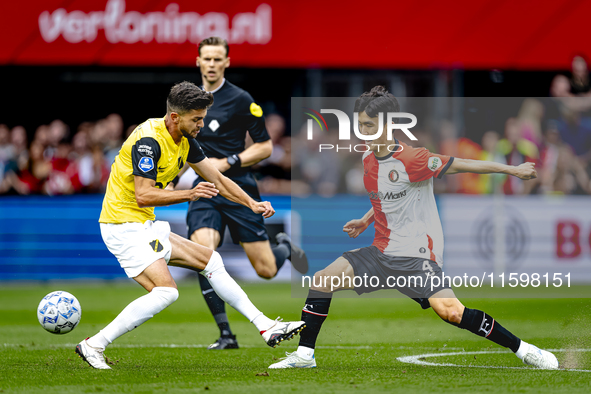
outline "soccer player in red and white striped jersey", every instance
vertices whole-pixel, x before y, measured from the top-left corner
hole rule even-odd
[[[540,349],[521,340],[483,311],[467,308],[458,300],[447,281],[442,281],[443,249],[443,232],[433,192],[433,178],[440,178],[444,175],[466,172],[481,174],[502,173],[526,180],[535,178],[537,174],[533,163],[511,166],[493,162],[469,160],[434,154],[423,148],[414,148],[396,140],[390,141],[385,131],[380,136],[367,142],[368,150],[363,156],[364,175],[363,182],[373,207],[362,218],[349,221],[342,230],[354,239],[374,222],[375,236],[371,246],[346,252],[327,267],[314,275],[302,315],[307,326],[302,332],[298,350],[268,368],[308,368],[316,366],[314,351],[316,340],[322,324],[327,317],[333,291],[352,289],[359,294],[371,292],[384,288],[394,288],[416,301],[425,309],[431,308],[445,321],[510,349],[527,364],[541,368],[554,369],[558,367],[558,361],[552,353]],[[359,131],[364,135],[375,135],[387,128],[378,119],[387,119],[386,112],[400,112],[398,101],[380,85],[357,98],[354,111],[358,113]],[[360,282],[363,277],[379,277],[379,283]],[[405,282],[396,282],[398,287],[393,287],[389,279],[403,277]],[[434,286],[433,278],[440,278],[439,285]],[[338,284],[331,278],[339,278]]]
[[[453,157],[432,154],[426,148],[414,148],[396,140],[391,152],[387,151],[385,156],[370,150],[363,155],[364,173],[363,181],[372,205],[375,230],[375,237],[373,245],[386,255],[425,258],[442,264],[443,244],[443,233],[433,192],[433,177],[441,178],[450,168],[454,161]]]

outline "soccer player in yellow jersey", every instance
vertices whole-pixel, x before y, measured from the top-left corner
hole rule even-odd
[[[214,197],[219,193],[232,201],[242,204],[266,218],[275,214],[270,202],[256,202],[231,180],[220,173],[204,154],[195,138],[204,124],[203,120],[213,102],[213,96],[189,82],[182,82],[172,87],[167,100],[167,112],[164,118],[150,119],[138,126],[123,145],[113,165],[99,221],[103,239],[107,247],[116,257],[128,276],[145,288],[148,293],[129,304],[113,321],[97,334],[80,342],[75,351],[91,366],[98,369],[110,369],[104,358],[104,349],[117,338],[142,324],[174,302],[179,297],[176,284],[168,269],[168,264],[198,271],[207,278],[218,295],[255,325],[268,345],[274,347],[284,340],[289,340],[303,329],[304,322],[283,322],[270,320],[252,304],[244,292],[226,271],[219,253],[172,233],[167,222],[155,221],[154,207]],[[206,181],[189,190],[166,190],[166,185],[175,178],[186,161]]]
[[[266,129],[262,109],[254,101],[249,93],[225,79],[225,70],[230,64],[228,41],[219,37],[210,37],[201,41],[198,48],[197,64],[201,72],[203,88],[214,96],[215,102],[208,111],[208,118],[198,137],[200,145],[212,163],[221,172],[236,183],[255,200],[260,201],[260,196],[255,177],[250,167],[271,155],[273,145]],[[308,264],[305,252],[291,241],[290,237],[284,232],[275,235],[277,245],[271,246],[263,218],[247,208],[227,199],[222,194],[213,198],[190,202],[187,214],[188,238],[197,243],[215,250],[222,245],[226,228],[230,232],[233,241],[242,247],[256,272],[261,278],[270,279],[275,277],[287,259],[291,261],[295,269],[303,275],[308,271]],[[220,331],[220,337],[207,348],[213,350],[235,349],[239,347],[235,336],[232,332],[223,301],[213,290],[206,278],[199,277],[202,294]],[[244,146],[247,131],[254,143],[248,147]],[[205,180],[198,176],[192,186]]]

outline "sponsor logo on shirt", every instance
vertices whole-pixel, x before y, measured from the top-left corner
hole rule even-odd
[[[430,157],[428,161],[428,168],[433,172],[439,169],[442,165],[442,161],[440,158],[436,157]]]
[[[151,156],[153,157],[154,155],[152,149],[152,147],[148,145],[139,145],[137,148],[138,153],[143,154],[141,155]]]
[[[394,183],[395,182],[399,179],[399,173],[395,170],[391,170],[388,177],[389,177],[389,180]]]
[[[143,172],[147,172],[152,170],[154,167],[153,159],[150,157],[142,157],[139,162],[138,166]]]
[[[381,192],[372,192],[368,193],[369,198],[373,200],[394,200],[399,199],[406,196],[408,190],[404,190],[398,193],[389,192],[385,193]]]

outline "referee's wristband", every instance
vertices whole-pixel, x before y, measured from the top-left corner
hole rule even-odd
[[[237,154],[233,154],[235,155],[228,156],[227,159],[229,166],[230,164],[230,169],[240,168],[241,166],[241,160]]]

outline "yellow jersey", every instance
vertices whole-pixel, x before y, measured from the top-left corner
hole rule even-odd
[[[100,223],[117,223],[136,222],[143,223],[148,220],[155,220],[154,207],[140,208],[136,202],[134,176],[138,176],[151,179],[157,182],[155,186],[161,189],[165,188],[177,175],[186,162],[197,163],[205,158],[203,151],[196,140],[183,137],[180,144],[176,144],[165,126],[165,118],[148,119],[137,127],[124,143],[112,166],[99,220]]]

